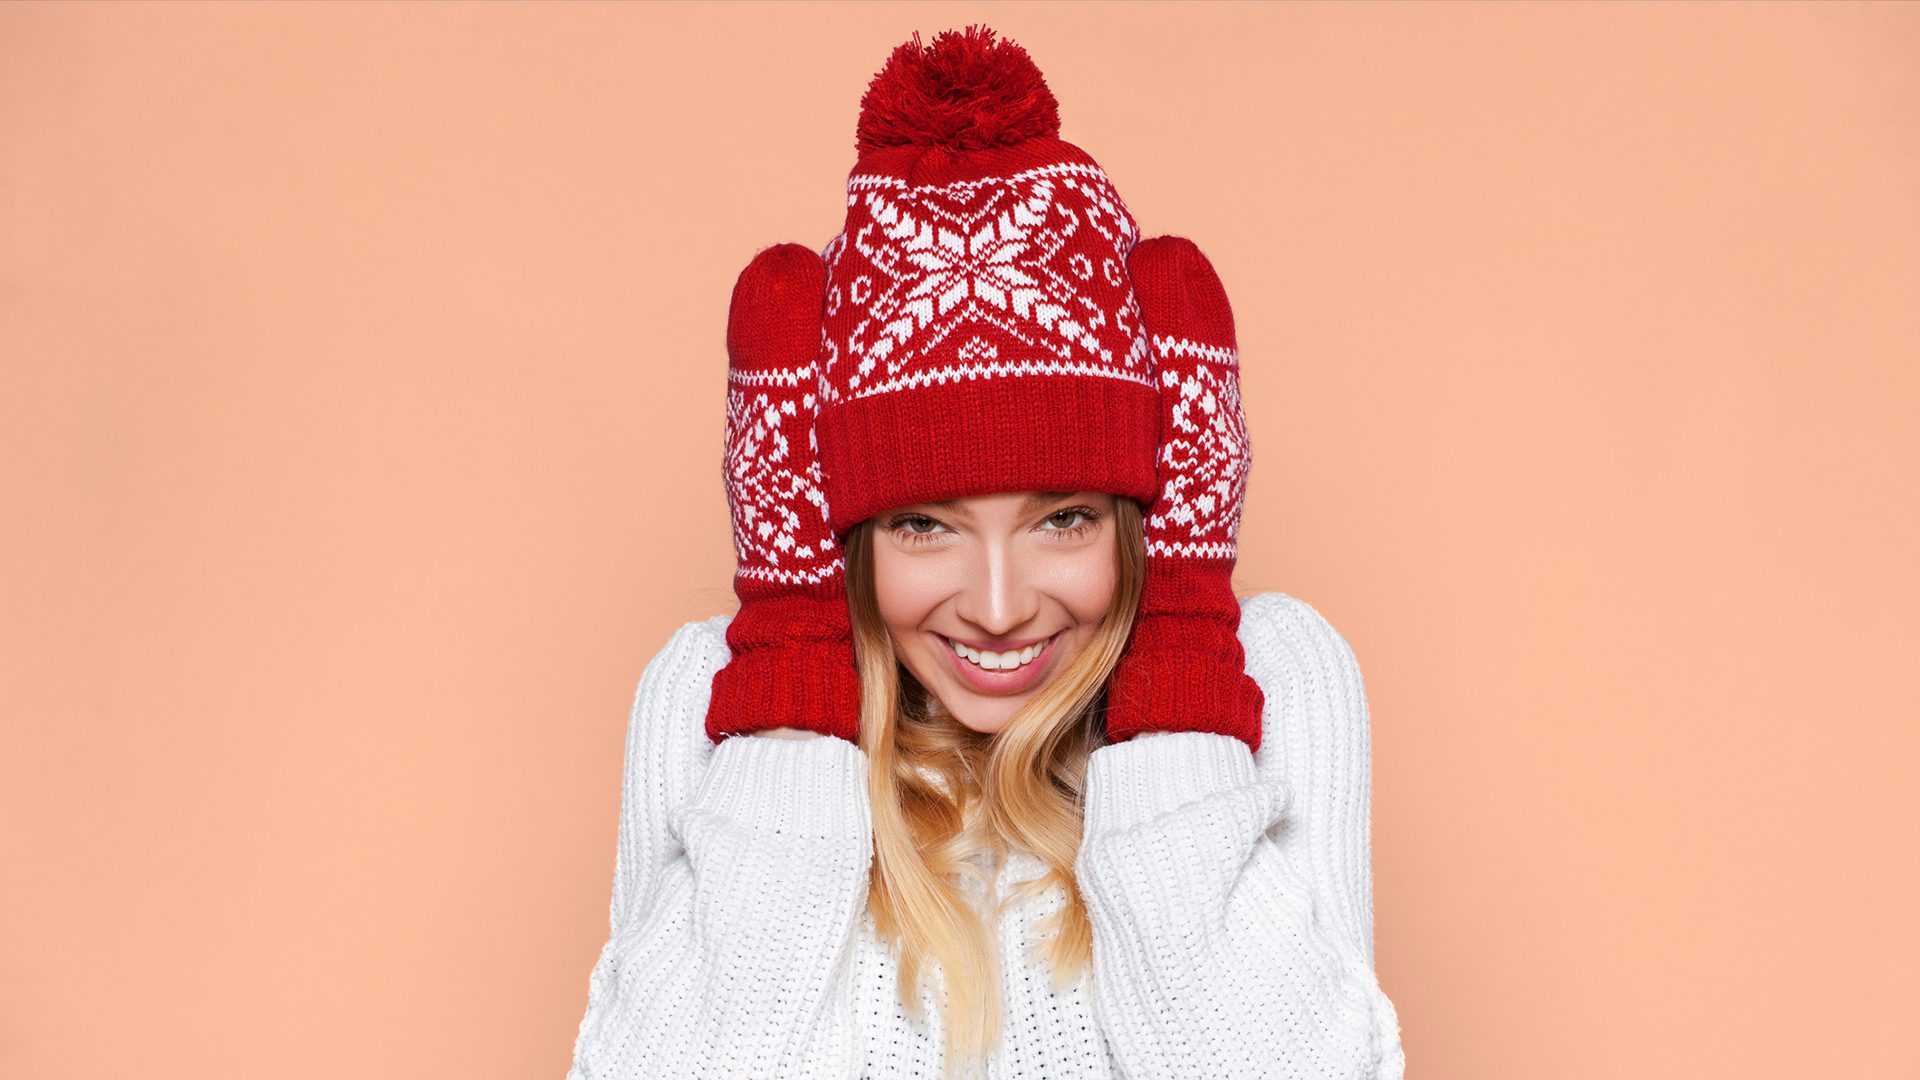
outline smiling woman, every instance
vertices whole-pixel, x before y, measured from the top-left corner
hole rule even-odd
[[[864,98],[844,229],[819,255],[796,243],[761,250],[737,280],[729,313],[726,485],[735,528],[737,615],[685,626],[645,674],[636,698],[610,936],[592,978],[572,1077],[952,1076],[977,1065],[986,1076],[1397,1079],[1402,1067],[1394,1009],[1374,981],[1366,843],[1365,702],[1343,640],[1304,605],[1276,593],[1241,602],[1230,586],[1250,459],[1231,310],[1213,267],[1190,240],[1145,238],[1093,158],[1059,138],[1055,102],[1025,51],[971,28],[899,47]]]

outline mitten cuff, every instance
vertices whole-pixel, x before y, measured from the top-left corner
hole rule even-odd
[[[1148,615],[1136,622],[1132,642],[1109,681],[1106,726],[1109,743],[1123,742],[1144,731],[1199,731],[1229,735],[1245,741],[1252,751],[1260,747],[1264,694],[1244,668],[1245,653],[1234,626],[1212,618]]]
[[[787,726],[858,742],[860,686],[854,661],[849,612],[843,586],[836,581],[806,589],[788,588],[773,596],[747,601],[727,626],[726,636],[732,658],[714,674],[706,724],[707,736],[716,743],[731,735]]]
[[[715,674],[705,730],[715,744],[730,736],[786,726],[858,742],[860,689],[849,643],[802,642],[737,654]]]

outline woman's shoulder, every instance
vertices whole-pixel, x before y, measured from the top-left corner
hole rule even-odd
[[[665,776],[664,784],[680,793],[691,789],[713,748],[706,734],[706,714],[711,698],[713,676],[731,657],[725,634],[731,615],[721,615],[687,622],[674,629],[645,663],[633,698],[626,749],[626,764],[629,775]]]
[[[733,617],[733,613],[724,613],[685,622],[669,633],[667,640],[661,651],[674,647],[698,649],[700,655],[709,660],[718,654],[724,663],[726,646],[725,635]]]
[[[1368,719],[1364,685],[1356,656],[1346,637],[1318,610],[1303,599],[1284,592],[1272,591],[1243,598],[1239,634],[1244,648],[1246,671],[1260,686],[1266,699],[1263,714],[1263,751],[1289,738],[1322,737],[1363,748],[1368,738]],[[1281,732],[1281,727],[1295,724],[1295,731]]]
[[[732,616],[724,614],[686,622],[672,630],[643,667],[640,683],[641,697],[651,690],[654,697],[665,696],[686,699],[710,692],[712,677],[731,657],[725,633]]]
[[[1353,654],[1347,639],[1320,611],[1301,598],[1281,591],[1269,591],[1240,598],[1241,614],[1239,633],[1249,661],[1299,660],[1304,652],[1330,662],[1351,662]]]

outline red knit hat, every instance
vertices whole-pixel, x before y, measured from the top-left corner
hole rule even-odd
[[[1137,223],[1091,156],[1060,138],[1057,103],[1025,50],[981,25],[899,45],[863,95],[845,227],[823,251],[827,274],[819,386],[818,440],[830,526],[836,535],[894,506],[995,492],[1030,490],[1102,491],[1152,504],[1158,490],[1155,465],[1160,419],[1151,352],[1128,273],[1127,256],[1139,237]]]

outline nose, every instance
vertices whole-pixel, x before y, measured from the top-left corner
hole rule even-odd
[[[965,581],[956,598],[956,613],[986,636],[994,638],[1013,637],[1034,621],[1041,608],[1040,589],[1015,546],[1004,540],[996,540],[978,546]]]

